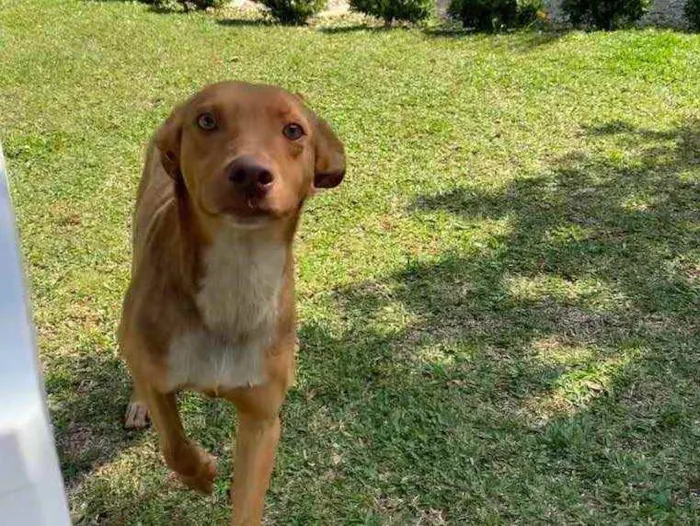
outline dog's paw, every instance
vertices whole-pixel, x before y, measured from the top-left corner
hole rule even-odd
[[[124,422],[124,427],[127,429],[142,429],[148,426],[150,422],[149,412],[146,406],[143,402],[136,400],[129,402],[125,415]]]
[[[209,494],[213,492],[214,482],[216,475],[216,457],[207,453],[200,449],[199,451],[201,460],[201,463],[197,474],[193,476],[185,476],[180,474],[176,474],[177,478],[184,484],[191,489],[203,494]]]

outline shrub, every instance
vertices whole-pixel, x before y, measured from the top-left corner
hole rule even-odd
[[[568,15],[572,23],[577,26],[585,25],[605,30],[611,30],[630,25],[643,15],[649,4],[649,0],[564,0],[561,7]]]
[[[511,27],[515,25],[518,11],[517,0],[451,0],[448,10],[450,16],[460,20],[465,28],[473,28],[480,31],[492,31],[500,29],[504,27]]]
[[[197,9],[203,9],[219,7],[226,3],[226,0],[177,0],[182,4],[186,6],[185,8],[188,9],[194,8]]]
[[[349,0],[349,4],[352,10],[364,13],[379,18],[383,19],[386,27],[390,27],[394,21],[404,21],[412,23],[418,22],[427,18],[431,13],[432,0]]]
[[[539,20],[546,19],[546,12],[543,0],[522,0],[518,2],[517,10],[516,23],[518,27],[526,27],[531,26]]]
[[[700,0],[687,0],[684,11],[686,17],[692,28],[700,32]]]
[[[269,15],[276,20],[284,24],[301,25],[305,23],[312,16],[316,14],[325,8],[327,0],[255,0],[265,6]]]
[[[184,11],[197,10],[195,9],[205,10],[203,9],[218,7],[226,3],[226,0],[140,0],[144,3],[154,5],[156,8],[165,9],[173,8],[178,5],[182,7]]]

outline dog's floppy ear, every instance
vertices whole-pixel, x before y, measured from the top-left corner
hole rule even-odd
[[[297,91],[295,96],[302,104],[307,115],[314,127],[315,169],[313,187],[318,188],[332,188],[338,186],[344,178],[346,167],[344,147],[327,122],[319,117],[306,106],[306,97]]]
[[[332,188],[338,186],[342,181],[344,177],[346,169],[346,163],[344,147],[327,122],[313,114],[314,119],[315,133],[315,161],[314,188]]]
[[[182,105],[176,107],[155,134],[155,143],[161,153],[161,161],[162,165],[168,174],[175,180],[179,180],[182,175],[180,169],[180,150],[183,124],[182,119]]]

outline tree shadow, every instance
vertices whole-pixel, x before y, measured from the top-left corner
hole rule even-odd
[[[219,25],[227,27],[269,27],[275,25],[275,23],[269,20],[262,18],[256,18],[246,19],[242,18],[238,19],[232,19],[228,18],[226,19],[217,19],[216,22]]]
[[[130,390],[124,365],[109,350],[93,348],[76,356],[54,359],[45,372],[46,387],[50,395],[50,407],[58,451],[65,482],[69,493],[80,483],[82,478],[113,459],[123,451],[140,443],[144,434],[126,431],[122,426],[124,411],[129,398]]]
[[[317,30],[322,33],[330,35],[337,34],[341,34],[361,32],[377,32],[375,33],[390,31],[393,29],[399,29],[399,27],[388,28],[380,25],[373,25],[362,23],[364,24],[343,25],[339,26],[329,25],[320,26]]]
[[[453,22],[449,22],[423,29],[424,34],[430,38],[475,39],[493,39],[500,36],[518,35],[520,37],[516,40],[504,40],[503,45],[510,48],[514,47],[521,51],[529,51],[555,43],[565,36],[568,32],[557,29],[544,28],[540,30],[527,28],[523,29],[500,32],[494,32],[480,31],[475,29],[465,28]]]
[[[337,467],[322,462],[316,475],[322,491],[333,493],[328,477],[358,491],[374,488],[375,506],[404,519],[420,517],[421,510],[438,510],[447,521],[538,520],[545,516],[556,522],[594,522],[615,517],[631,520],[682,520],[697,512],[700,463],[696,455],[700,396],[697,382],[700,342],[698,268],[691,265],[699,247],[700,189],[696,174],[700,167],[700,125],[692,121],[670,132],[660,132],[612,123],[582,131],[591,141],[612,135],[628,156],[574,152],[558,160],[540,175],[519,179],[495,192],[468,186],[417,200],[411,210],[421,215],[450,213],[468,225],[496,220],[506,226],[504,232],[470,251],[443,254],[435,261],[414,263],[381,281],[356,285],[336,291],[333,297],[344,329],[340,332],[318,322],[303,324],[299,389],[290,395],[289,411],[309,428],[287,425],[286,461],[293,464],[295,439],[311,432],[338,445],[345,458]]]
[[[123,427],[123,418],[131,393],[130,375],[123,361],[110,348],[91,345],[89,349],[80,349],[79,354],[54,359],[45,372],[46,387],[50,395],[49,407],[53,423],[57,449],[64,479],[69,495],[75,492],[86,477],[113,461],[130,449],[137,447],[151,439],[152,429],[140,430],[128,430]],[[188,431],[199,440],[201,444],[216,455],[221,455],[230,441],[232,427],[233,409],[228,405],[192,392],[180,393],[180,410]]]

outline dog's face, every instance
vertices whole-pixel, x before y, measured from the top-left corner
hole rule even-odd
[[[317,188],[331,188],[341,183],[345,172],[345,158],[342,144],[327,124],[307,108],[299,97],[276,87],[235,82],[226,82],[209,86],[175,109],[156,135],[156,144],[161,153],[162,165],[172,177],[183,181],[188,196],[202,214],[216,220],[224,220],[237,226],[254,226],[296,214],[305,198]]]

